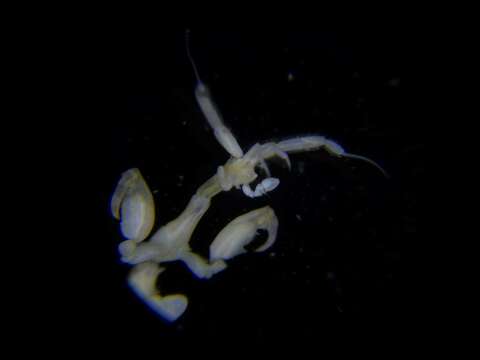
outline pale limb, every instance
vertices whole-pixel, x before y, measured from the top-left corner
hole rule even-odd
[[[189,259],[188,253],[190,252],[189,243],[192,235],[198,223],[210,206],[210,198],[222,191],[216,176],[211,178],[198,189],[197,193],[193,195],[184,211],[175,219],[160,228],[148,241],[138,244],[134,241],[128,240],[121,243],[118,248],[122,261],[134,265],[145,261],[162,262],[174,261],[182,258]],[[213,272],[216,267],[212,267]]]
[[[264,195],[265,193],[274,189],[279,183],[278,179],[269,176],[270,172],[266,164],[264,159],[270,157],[277,156],[284,160],[290,168],[291,165],[288,154],[280,149],[274,143],[260,144],[257,143],[251,147],[247,153],[243,157],[238,159],[234,158],[229,159],[225,165],[218,167],[216,177],[218,184],[223,191],[229,191],[233,187],[238,188],[242,187],[243,192],[250,197],[256,197]],[[257,185],[256,189],[252,190],[249,185],[253,181],[258,177],[255,171],[255,166],[261,166],[267,174],[267,178],[263,180],[261,184]]]
[[[151,262],[144,262],[134,267],[131,271],[128,278],[128,283],[135,293],[156,313],[166,320],[172,322],[178,319],[185,311],[188,305],[188,300],[186,296],[179,294],[177,294],[162,296],[156,287],[156,281],[159,274],[165,270],[156,264]]]
[[[197,81],[197,85],[195,89],[195,96],[201,110],[212,129],[217,140],[229,154],[236,158],[241,158],[243,155],[243,151],[239,145],[233,134],[224,124],[224,122],[221,117],[221,114],[218,110],[211,97],[210,92],[205,84],[201,80],[194,61],[190,53],[189,40],[189,30],[187,30],[185,34],[186,35],[185,40],[187,55],[192,65],[195,75]]]
[[[219,184],[223,192],[224,191],[230,191],[233,186],[233,183],[231,177],[227,175],[226,171],[224,166],[220,166],[217,168],[217,172],[216,177]]]
[[[136,242],[141,242],[150,234],[155,220],[155,209],[153,196],[149,188],[140,172],[138,168],[132,168],[123,173],[115,190],[111,200],[111,211],[113,216],[117,219],[121,219],[121,231],[125,238],[130,239]]]
[[[210,205],[210,199],[200,195],[194,194],[184,211],[174,220],[163,226],[154,234],[150,240],[151,243],[162,246],[165,249],[169,249],[169,251],[176,251],[187,246],[193,232],[199,221],[208,209]]]
[[[382,172],[384,176],[388,177],[388,175],[384,169],[378,164],[372,160],[366,157],[345,152],[342,146],[335,142],[322,136],[308,136],[304,137],[300,137],[284,140],[277,143],[277,146],[282,150],[289,153],[312,151],[323,148],[331,154],[336,156],[362,160],[369,163],[374,166]]]
[[[271,177],[271,173],[267,164],[265,160],[261,160],[259,163],[260,168],[264,171],[267,176],[267,177]]]
[[[286,151],[279,147],[276,143],[270,142],[271,143],[260,144],[256,144],[249,150],[245,156],[245,160],[254,163],[255,165],[267,159],[272,157],[277,156],[286,162],[289,169],[291,169],[291,163],[288,155]]]
[[[162,244],[157,244],[151,241],[146,241],[138,244],[131,240],[127,240],[119,244],[118,249],[121,256],[121,261],[133,265],[148,261],[159,262],[164,262],[177,260],[177,249],[165,246]]]
[[[241,158],[243,155],[243,151],[231,131],[225,126],[220,114],[211,97],[208,88],[203,83],[199,83],[195,90],[195,97],[204,115],[212,129],[217,140],[229,154],[236,158]]]
[[[134,241],[128,240],[121,243],[118,248],[121,255],[122,261],[133,265],[148,262],[152,262],[159,263],[179,260],[183,261],[196,276],[200,278],[209,278],[226,267],[226,264],[222,261],[217,261],[210,264],[207,260],[191,251],[188,244],[191,238],[192,234],[200,219],[207,210],[210,204],[210,200],[197,194],[196,193],[192,198],[186,208],[179,217],[162,227],[154,234],[150,240],[137,245]]]
[[[221,260],[227,260],[245,252],[244,247],[252,241],[257,233],[257,230],[262,229],[268,231],[268,237],[265,243],[254,251],[263,251],[272,246],[276,238],[278,226],[278,220],[272,208],[266,205],[265,207],[252,211],[238,217],[229,223],[217,236],[210,246],[210,261]]]
[[[297,137],[284,140],[277,143],[277,146],[282,150],[289,153],[303,152],[316,150],[322,147],[325,147],[326,143],[326,138],[322,136],[307,136],[303,137]]]
[[[224,261],[220,260],[214,261],[213,263],[209,263],[206,259],[199,255],[189,251],[181,253],[180,258],[187,266],[198,278],[207,279],[211,277],[215,274],[225,269],[227,265]]]
[[[201,186],[198,188],[197,193],[200,196],[210,199],[214,196],[225,190],[222,187],[220,183],[217,175],[214,175]]]

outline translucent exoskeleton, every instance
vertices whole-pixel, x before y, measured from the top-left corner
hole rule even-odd
[[[359,159],[375,166],[386,176],[386,172],[374,161],[362,156],[348,153],[338,144],[332,140],[320,135],[293,137],[276,142],[256,143],[245,154],[232,132],[224,123],[220,112],[216,106],[207,87],[201,80],[189,49],[189,33],[187,29],[186,38],[187,55],[192,65],[197,83],[194,94],[198,105],[219,144],[226,150],[230,157],[225,164],[218,166],[216,173],[200,186],[190,199],[185,209],[174,219],[159,228],[154,234],[150,236],[155,219],[155,209],[153,196],[145,180],[137,168],[127,170],[122,175],[111,199],[111,211],[114,217],[121,220],[121,231],[125,239],[118,248],[122,261],[134,266],[129,275],[128,282],[135,293],[152,309],[164,319],[170,322],[178,319],[186,310],[188,303],[187,296],[180,294],[162,295],[156,285],[157,278],[166,269],[158,265],[174,261],[182,261],[199,279],[208,279],[227,268],[226,261],[246,252],[245,248],[254,238],[260,229],[268,232],[268,237],[264,244],[254,251],[265,251],[274,245],[277,236],[279,221],[273,209],[269,206],[252,210],[232,220],[220,231],[210,245],[209,259],[193,252],[189,244],[196,226],[209,208],[213,197],[223,192],[228,192],[233,189],[240,189],[249,198],[261,197],[281,185],[280,178],[272,177],[266,161],[274,157],[281,159],[291,169],[289,153],[312,151],[323,148],[332,155],[341,158]],[[256,170],[259,166],[267,176],[252,189],[250,184],[258,178]]]
[[[135,243],[143,241],[149,234],[153,226],[155,218],[155,209],[153,196],[148,186],[137,168],[133,168],[123,173],[114,193],[111,200],[111,212],[116,219],[121,219],[121,230],[123,235]]]

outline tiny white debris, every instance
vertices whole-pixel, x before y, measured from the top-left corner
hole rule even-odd
[[[300,214],[296,214],[296,218],[300,221],[302,221],[302,216],[301,218]]]
[[[292,82],[295,78],[292,72],[289,72],[287,78],[288,82]]]

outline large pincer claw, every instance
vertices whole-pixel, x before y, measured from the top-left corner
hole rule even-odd
[[[129,274],[128,283],[133,290],[152,310],[166,320],[172,322],[178,319],[184,312],[188,305],[188,300],[186,296],[179,294],[170,295],[166,296],[162,296],[156,287],[156,280],[159,274],[165,270],[152,262],[145,262],[135,266]]]
[[[266,205],[265,207],[249,212],[236,218],[227,225],[217,236],[210,246],[210,261],[221,260],[227,260],[245,252],[245,247],[253,240],[259,229],[266,230],[268,233],[267,241],[261,246],[255,250],[257,252],[266,250],[273,245],[276,238],[278,226],[278,220],[272,208]]]
[[[132,168],[123,173],[111,199],[111,212],[114,217],[121,220],[121,231],[125,238],[132,240],[138,243],[146,239],[150,233],[154,224],[155,216],[155,208],[153,196],[146,182],[137,168]]]

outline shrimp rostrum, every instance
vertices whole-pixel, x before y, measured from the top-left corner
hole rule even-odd
[[[356,159],[368,162],[377,168],[386,176],[385,172],[377,163],[363,156],[348,153],[337,143],[323,136],[317,135],[294,137],[277,142],[256,143],[245,153],[232,132],[225,124],[214,102],[206,85],[201,81],[189,50],[187,31],[187,54],[194,70],[197,82],[195,96],[198,105],[218,142],[230,156],[226,163],[218,167],[216,173],[197,189],[184,210],[179,216],[161,227],[150,236],[155,218],[154,198],[139,169],[135,168],[125,171],[122,175],[111,199],[111,211],[113,216],[121,221],[120,228],[125,240],[119,244],[118,250],[123,262],[134,266],[128,277],[128,282],[133,291],[154,311],[167,321],[171,322],[177,320],[185,311],[188,305],[188,298],[182,294],[162,295],[156,284],[157,278],[166,268],[159,265],[174,261],[182,261],[199,279],[208,279],[227,267],[226,261],[246,252],[245,248],[255,237],[260,229],[268,232],[267,240],[254,251],[261,252],[266,250],[275,244],[279,222],[273,209],[269,206],[256,209],[241,215],[234,219],[221,230],[210,245],[208,259],[192,251],[189,245],[193,233],[197,225],[210,206],[212,199],[215,195],[235,189],[240,190],[249,198],[260,197],[280,186],[280,179],[271,176],[267,163],[272,157],[279,157],[290,169],[291,165],[289,154],[323,149],[333,156]],[[251,185],[259,176],[256,170],[259,166],[266,175],[252,190]]]

